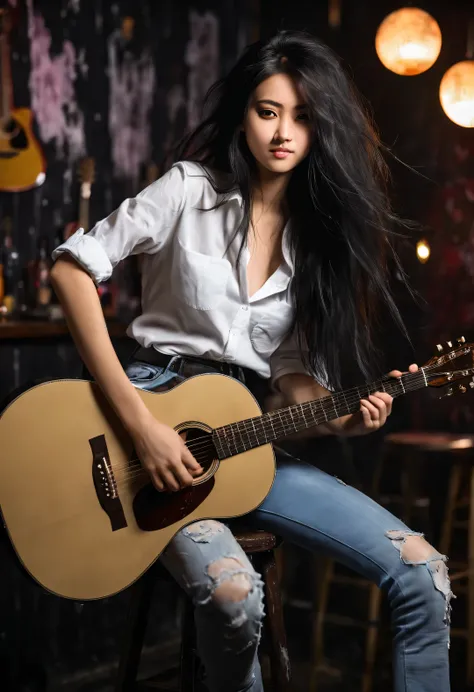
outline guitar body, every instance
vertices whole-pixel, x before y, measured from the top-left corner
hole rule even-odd
[[[268,444],[219,461],[215,455],[202,483],[176,493],[158,493],[150,483],[146,474],[136,461],[131,441],[96,384],[79,380],[65,380],[37,385],[14,400],[0,417],[0,507],[6,527],[18,557],[28,572],[46,589],[58,595],[82,601],[110,596],[124,589],[138,579],[157,558],[175,534],[185,525],[206,518],[230,518],[248,513],[261,503],[271,488],[275,474],[274,449]],[[138,392],[156,418],[178,430],[185,424],[190,436],[197,435],[196,457],[205,434],[211,429],[261,414],[258,404],[244,385],[223,375],[206,374],[191,378],[170,391],[161,393]]]
[[[7,121],[0,130],[0,191],[14,192],[27,190],[42,184],[46,168],[42,152],[32,130],[32,112],[25,107],[12,110]]]

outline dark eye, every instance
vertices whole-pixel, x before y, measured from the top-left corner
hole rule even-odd
[[[298,119],[306,121],[310,121],[311,119],[310,114],[308,113],[302,113],[298,115]]]
[[[276,116],[276,114],[272,111],[269,109],[262,109],[258,111],[259,116],[267,117]]]

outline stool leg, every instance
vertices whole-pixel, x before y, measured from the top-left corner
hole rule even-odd
[[[470,477],[470,499],[469,514],[468,537],[468,625],[467,670],[468,685],[474,685],[474,466],[472,466]]]
[[[317,591],[316,589],[313,614],[312,651],[311,676],[310,685],[310,692],[316,692],[318,670],[322,664],[324,659],[324,624],[327,608],[330,584],[333,576],[334,568],[334,563],[332,559],[328,558],[320,558],[323,563],[321,576],[318,580]]]
[[[412,459],[410,454],[407,453],[401,473],[401,489],[403,505],[403,510],[402,519],[409,527],[411,524],[411,518],[416,496],[416,490],[418,486],[417,481],[417,475],[415,470],[417,466],[414,459]]]
[[[272,682],[272,689],[276,692],[289,692],[291,676],[283,614],[283,610],[274,551],[269,551],[251,556],[258,563],[264,582],[266,613],[264,624],[269,645]]]
[[[194,692],[195,688],[197,663],[196,656],[196,639],[194,615],[194,607],[191,600],[186,596],[183,616],[182,637],[180,659],[180,692]]]
[[[370,496],[376,501],[380,503],[379,497],[381,493],[381,489],[382,479],[385,468],[385,464],[389,456],[390,452],[388,445],[385,442],[377,458],[371,482],[370,487]]]
[[[365,669],[362,682],[362,692],[371,692],[373,685],[373,673],[375,661],[378,637],[379,625],[379,619],[381,598],[382,592],[376,585],[371,585],[369,593],[368,626],[366,640],[366,646]]]
[[[462,467],[460,463],[455,462],[450,472],[449,485],[443,524],[439,545],[439,550],[443,555],[448,555],[452,538],[452,528],[456,505],[460,488],[462,476]]]
[[[153,593],[155,577],[153,568],[151,568],[133,585],[130,599],[128,621],[124,639],[122,652],[119,661],[119,666],[115,688],[115,692],[130,692],[135,686],[147,624],[149,610]]]

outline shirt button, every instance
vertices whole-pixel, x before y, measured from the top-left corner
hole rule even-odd
[[[248,306],[242,306],[242,308],[245,312],[246,311],[248,310]]]

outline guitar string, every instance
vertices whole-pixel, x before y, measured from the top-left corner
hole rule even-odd
[[[346,406],[354,404],[362,398],[358,386],[321,399],[303,403],[298,405],[304,412],[311,411],[311,407],[315,408],[314,414],[322,412],[325,406],[324,402],[329,403],[328,399],[331,398],[335,410],[337,411],[337,406],[334,400],[342,401],[342,405]],[[267,418],[267,422],[273,427],[274,422],[285,427],[285,422],[280,418],[283,415],[292,417],[287,407],[285,407],[257,417],[256,421],[251,418],[252,422],[240,424],[237,434],[241,435],[246,433],[257,434],[255,428],[255,424],[262,425],[260,421],[264,416],[272,416],[272,418]],[[411,377],[409,382],[402,383],[404,392],[411,391],[418,388],[418,382],[425,380],[424,371],[432,370],[441,366],[438,364],[434,364],[430,366],[425,366],[415,373],[408,373]],[[203,435],[192,440],[188,443],[185,443],[188,449],[197,451],[200,445],[200,440],[202,440],[202,444],[207,445],[208,435]],[[395,385],[400,378],[385,378],[372,384],[385,383]],[[129,462],[123,466],[116,469],[128,468]],[[240,422],[229,424],[238,426]],[[376,387],[373,392],[378,391]],[[350,393],[351,397],[347,397]],[[290,430],[290,434],[294,431]],[[134,459],[128,461],[134,461]]]
[[[140,474],[144,471],[143,467],[132,469],[130,467],[130,462],[140,462],[138,458],[134,458],[129,461],[127,465],[113,468],[114,476],[120,480],[129,479],[138,473]],[[198,462],[201,457],[201,454],[214,450],[214,445],[211,435],[204,440],[204,442],[200,442],[194,456]],[[275,434],[279,435],[284,432],[286,427],[283,422],[276,420],[277,425],[275,430]],[[418,388],[414,386],[415,382],[413,379],[410,386],[407,384],[405,391],[411,391]],[[124,469],[125,473],[116,475],[116,471],[119,471]],[[192,440],[187,448],[191,449]],[[229,445],[232,445],[233,440],[231,440]],[[290,433],[296,431],[291,429]],[[300,429],[305,429],[306,425]],[[282,428],[278,429],[279,425]],[[253,434],[256,434],[253,429]],[[202,439],[203,436],[197,439]]]
[[[212,441],[211,437],[211,433],[193,439],[188,443],[184,442],[188,448],[194,455],[200,451],[202,444],[207,449]],[[274,432],[279,435],[283,433],[290,423],[289,418],[286,422],[281,419],[281,415],[276,417],[279,411],[285,411],[288,418],[289,414],[286,409],[280,409],[270,413],[274,417],[270,422]],[[258,434],[252,423],[248,424],[246,423],[239,428],[235,433],[241,437],[245,434],[254,436]],[[407,392],[418,388],[415,384],[425,378],[421,377],[412,379],[404,388]],[[128,469],[131,461],[137,461],[137,458],[132,458],[123,466],[117,466],[114,470]],[[302,409],[311,410],[311,406],[316,402],[305,402],[299,405]],[[358,399],[356,398],[351,401],[345,397],[344,405],[356,403]],[[323,405],[318,401],[318,410],[314,411],[315,414],[321,413],[323,409]],[[289,434],[295,431],[294,426],[290,426]],[[234,440],[229,440],[231,445]],[[257,424],[262,425],[257,420]],[[310,426],[304,426],[303,429]],[[333,407],[337,410],[337,406]],[[321,421],[323,424],[325,421]]]
[[[287,422],[291,428],[293,420],[288,419],[292,415],[288,412],[288,408],[281,408],[258,417],[251,423],[243,423],[235,433],[239,435],[249,433],[254,435],[259,433],[255,430],[255,425],[263,425],[260,421],[264,416],[272,416],[271,420],[267,418],[267,421],[274,429],[275,425],[279,426],[288,427],[282,419],[282,415],[287,416]],[[310,402],[304,402],[296,406],[306,411],[311,411],[312,407],[317,409],[313,412],[317,414],[321,413],[324,407],[323,402],[329,403],[328,398],[324,397],[323,399]],[[207,446],[208,441],[212,433],[191,439],[189,443],[185,443],[189,450],[198,452],[201,445]],[[415,384],[424,379],[422,375],[420,377],[414,378],[404,387],[405,391],[410,391],[418,388]],[[357,403],[360,397],[350,399],[345,395],[342,404],[346,406]],[[128,468],[128,463],[121,467],[118,465],[117,469],[124,468]],[[239,425],[239,421],[229,425]],[[331,397],[333,402],[337,395]],[[290,429],[289,433],[295,432],[295,430]],[[337,405],[333,406],[337,411]],[[128,461],[133,461],[137,459],[132,459]],[[343,396],[339,394],[340,399]]]
[[[214,447],[210,434],[192,440],[186,444],[190,450],[194,450],[194,456],[199,461],[197,456],[201,450],[205,454]],[[355,388],[330,396],[335,409],[337,411],[335,400],[343,399],[344,406],[355,402],[361,399],[359,388]],[[283,410],[286,416],[291,415],[286,408],[272,412],[273,419],[266,419],[272,426],[273,432],[279,436],[283,434],[287,426],[281,418]],[[418,388],[417,383],[425,377],[421,368],[418,373],[411,373],[412,377],[409,382],[405,382],[404,391],[407,392]],[[303,410],[313,407],[318,404],[317,411],[312,410],[313,415],[322,412],[325,402],[328,403],[326,397],[320,401],[304,402],[299,406]],[[253,422],[242,424],[237,432],[241,438],[246,432],[250,442],[250,434],[257,435],[255,428],[255,423]],[[117,471],[122,468],[128,471],[128,476],[132,471],[129,466],[131,461],[140,461],[137,459],[132,459],[125,466],[117,467]],[[423,370],[431,370],[440,367],[438,363],[433,365],[424,367]],[[346,394],[356,391],[357,397],[351,401]],[[386,383],[397,384],[387,378]],[[280,411],[280,418],[275,417]],[[303,428],[312,426],[303,426]],[[377,391],[376,387],[373,391]],[[290,428],[289,432],[293,432]],[[274,423],[276,423],[276,430]]]

